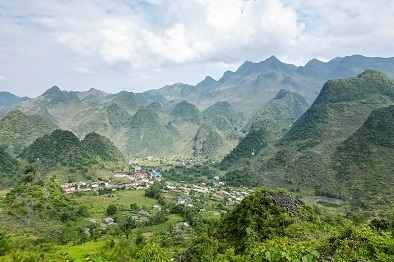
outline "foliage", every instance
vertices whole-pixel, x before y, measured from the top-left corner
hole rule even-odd
[[[385,206],[392,201],[392,189],[390,185],[394,178],[393,177],[394,168],[391,162],[394,151],[394,106],[374,110],[365,122],[355,133],[342,143],[338,147],[333,156],[334,167],[337,172],[337,177],[346,187],[352,200],[352,204],[367,209],[380,206]]]
[[[206,180],[203,179],[211,179],[218,174],[218,170],[206,165],[196,164],[191,167],[181,166],[175,166],[170,168],[166,173],[166,177],[168,180],[183,181],[190,183],[196,183],[201,182]]]
[[[139,262],[165,262],[169,261],[171,257],[170,257],[168,253],[158,245],[154,243],[148,243],[140,250],[136,253],[136,258],[132,261]]]
[[[264,129],[268,133],[282,133],[288,129],[309,107],[309,103],[300,94],[283,89],[281,89],[275,97],[269,101],[257,112],[254,115],[248,122],[243,129],[244,132],[256,131],[260,129]]]
[[[287,238],[279,238],[264,242],[259,246],[249,251],[247,257],[247,261],[254,262],[278,262],[282,261],[305,262],[317,262],[320,255],[314,248],[311,244],[307,245],[303,243],[292,242]]]
[[[259,177],[254,174],[249,170],[245,168],[246,169],[238,170],[238,169],[226,172],[225,177],[224,175],[223,181],[225,181],[226,185],[231,186],[239,187],[240,186],[253,187],[258,184],[259,184]]]
[[[186,101],[181,101],[183,102],[178,103],[170,113],[170,115],[174,120],[175,121],[188,121],[195,124],[199,124],[201,120],[201,113],[197,108],[196,106]]]
[[[111,204],[107,207],[106,212],[106,213],[108,216],[112,216],[116,214],[117,212],[117,206],[113,204]]]
[[[0,188],[3,188],[12,185],[14,182],[16,177],[19,177],[21,168],[20,165],[17,160],[12,157],[7,153],[0,147]]]
[[[241,158],[250,158],[254,156],[258,155],[261,149],[267,146],[267,142],[265,138],[267,132],[262,128],[255,131],[252,131],[246,135],[246,137],[240,141],[240,143],[228,154],[223,159],[220,164],[221,168],[227,168]]]
[[[64,130],[55,130],[49,135],[39,138],[22,152],[20,156],[27,159],[30,163],[39,162],[41,166],[45,168],[46,171],[53,169],[59,163],[64,166],[69,167],[71,172],[86,172],[88,167],[93,165],[97,165],[101,166],[109,161],[116,162],[123,162],[123,158],[119,152],[108,139],[96,134],[90,134],[86,136],[84,140],[80,141],[72,132]]]
[[[11,111],[5,116],[0,120],[0,147],[6,148],[7,152],[14,156],[20,154],[22,150],[31,144],[35,141],[37,137],[41,137],[45,135],[50,134],[57,127],[51,121],[43,117],[36,115],[27,115],[18,110]]]
[[[24,175],[15,187],[5,196],[2,208],[4,209],[3,218],[5,221],[12,220],[13,222],[9,230],[15,230],[21,226],[26,229],[32,228],[38,236],[47,238],[62,242],[63,234],[67,231],[67,227],[63,227],[64,223],[72,223],[78,219],[89,215],[88,209],[84,206],[69,198],[65,193],[52,179],[37,177],[34,168],[27,168]]]
[[[228,214],[224,215],[217,227],[217,237],[229,245],[235,247],[238,251],[246,249],[251,243],[260,242],[284,234],[286,228],[297,221],[297,217],[304,217],[310,220],[308,211],[300,201],[280,191],[273,192],[261,189],[254,192],[243,200],[240,204],[236,206]]]
[[[164,184],[160,181],[155,181],[153,185],[152,185],[148,188],[145,191],[145,196],[152,198],[154,198],[158,199],[162,198],[162,194],[161,190],[164,186]]]

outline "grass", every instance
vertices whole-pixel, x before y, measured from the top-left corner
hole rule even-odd
[[[0,190],[0,197],[5,197],[7,193],[8,194],[10,191],[10,189],[3,189],[5,190]]]

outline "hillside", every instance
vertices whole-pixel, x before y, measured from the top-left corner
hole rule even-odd
[[[337,179],[344,184],[348,194],[349,200],[356,206],[363,208],[380,207],[385,208],[392,202],[393,196],[392,190],[394,182],[394,167],[393,163],[394,149],[394,106],[391,106],[373,111],[361,127],[351,136],[339,145],[333,156],[333,160],[334,168],[337,172]]]
[[[254,164],[253,168],[262,175],[264,183],[274,187],[284,187],[296,191],[301,191],[308,194],[326,195],[341,198],[349,197],[344,186],[339,182],[331,162],[331,156],[339,145],[354,133],[357,129],[361,127],[373,110],[394,104],[394,82],[383,74],[372,70],[368,70],[356,77],[347,79],[328,81],[324,86],[319,96],[308,110],[296,121],[292,127],[283,137],[271,152],[274,156],[265,161]]]
[[[0,149],[0,189],[6,188],[12,185],[19,176],[20,174],[20,165],[17,160],[12,157],[1,148]]]
[[[45,118],[38,115],[27,115],[18,110],[11,111],[0,120],[0,147],[4,147],[9,154],[15,156],[21,153],[23,149],[30,145],[35,141],[37,137],[41,137],[52,132],[52,131],[56,129],[56,125],[49,120]]]
[[[51,120],[60,128],[73,131],[80,139],[93,131],[110,138],[125,156],[172,156],[180,154],[190,156],[200,155],[201,150],[197,152],[193,149],[197,131],[204,129],[213,134],[218,133],[223,141],[224,146],[214,154],[219,157],[226,154],[235,147],[239,138],[248,132],[254,122],[256,127],[261,125],[270,126],[276,130],[282,130],[297,118],[305,108],[306,104],[312,102],[318,95],[323,85],[328,79],[340,77],[352,77],[368,68],[378,69],[392,77],[394,62],[393,58],[372,58],[355,55],[341,58],[335,58],[325,63],[315,59],[300,67],[282,62],[274,56],[257,63],[246,61],[236,71],[226,71],[218,81],[208,76],[195,86],[179,83],[144,92],[140,94],[124,91],[114,94],[110,94],[94,89],[82,92],[65,91],[56,86],[49,89],[40,96],[13,106],[28,114],[38,114]],[[157,114],[160,127],[149,131],[143,131],[131,122],[139,110],[146,107]],[[272,98],[278,95],[282,89],[288,90],[288,94],[275,102]],[[279,118],[286,120],[276,126],[271,120]],[[265,104],[271,113],[258,112]],[[248,120],[249,124],[243,130],[244,134],[239,131]],[[148,118],[138,122],[144,125],[142,121],[152,121]],[[287,106],[280,103],[288,99]],[[156,135],[159,131],[164,132],[163,136]],[[267,115],[261,119],[258,115]],[[161,145],[163,140],[170,140]]]
[[[201,112],[197,109],[195,105],[192,104],[185,101],[179,102],[181,103],[176,104],[172,111],[170,113],[171,119],[176,122],[180,122],[178,121],[185,122],[190,122],[198,125],[201,121]]]
[[[88,216],[88,209],[66,196],[62,188],[51,179],[46,179],[37,178],[34,169],[27,169],[19,182],[6,196],[0,206],[4,211],[0,213],[2,221],[0,229],[13,233],[30,232],[34,232],[34,237],[40,239],[45,238],[60,242],[64,241],[68,231],[66,222],[74,221],[78,218]]]
[[[297,93],[282,89],[278,93],[275,97],[265,104],[248,122],[243,129],[243,132],[256,131],[262,128],[267,132],[272,133],[280,133],[289,129],[292,124],[309,108],[309,104],[302,96]]]
[[[50,134],[38,139],[21,153],[20,157],[27,159],[31,163],[36,163],[47,171],[54,169],[59,164],[69,168],[71,172],[85,172],[94,165],[104,165],[110,162],[115,162],[122,165],[124,160],[120,153],[108,139],[97,134],[90,134],[86,136],[84,140],[80,141],[72,132],[58,129]]]

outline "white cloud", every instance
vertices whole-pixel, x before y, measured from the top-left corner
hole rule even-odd
[[[3,0],[0,5],[0,71],[14,81],[9,82],[16,88],[34,84],[44,89],[56,83],[56,79],[65,79],[60,82],[73,88],[81,81],[85,84],[114,86],[106,78],[116,78],[116,84],[120,89],[133,88],[135,92],[148,88],[155,88],[178,81],[195,82],[204,78],[205,74],[219,76],[227,69],[233,69],[246,60],[258,61],[274,55],[286,61],[301,64],[314,57],[325,59],[358,53],[373,56],[393,56],[394,44],[394,2],[382,0],[370,1],[349,0],[343,1],[321,0],[317,1],[305,0],[150,0],[141,1],[107,0],[83,0],[23,1]],[[33,94],[36,90],[29,90]]]

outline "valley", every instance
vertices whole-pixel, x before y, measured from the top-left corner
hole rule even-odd
[[[258,63],[246,62],[234,72],[228,71],[218,80],[208,77],[194,86],[180,83],[141,93],[125,92],[110,94],[96,89],[85,91],[63,91],[55,85],[36,98],[21,98],[6,92],[0,92],[0,215],[0,260],[5,261],[339,261],[391,261],[394,257],[393,219],[394,151],[394,60],[390,58],[373,58],[354,55],[324,62],[314,59],[302,67],[284,63],[273,56]]]

